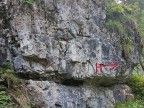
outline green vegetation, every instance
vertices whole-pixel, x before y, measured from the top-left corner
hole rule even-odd
[[[140,100],[136,100],[134,101],[128,101],[122,104],[118,104],[114,107],[117,108],[144,108],[144,101]]]
[[[21,80],[16,76],[11,68],[11,65],[9,61],[5,61],[7,62],[4,62],[0,72],[0,108],[8,108],[8,107],[12,108],[16,108],[16,106],[22,108],[30,108],[28,94],[27,96],[27,92],[24,87],[25,87],[22,81],[23,80]]]
[[[107,17],[106,18],[105,26],[110,32],[114,33],[119,37],[122,47],[123,51],[122,55],[126,60],[130,60],[129,59],[131,55],[134,51],[135,47],[134,48],[134,43],[137,44],[137,49],[140,53],[140,62],[138,66],[137,65],[137,69],[142,70],[144,71],[144,1],[142,0],[128,0],[121,2],[123,3],[118,4],[114,1],[116,0],[105,0],[106,12]]]
[[[127,82],[127,86],[128,84],[131,88],[134,95],[135,93],[135,97],[136,99],[132,101],[128,101],[124,103],[122,103],[116,104],[115,108],[144,108],[144,76],[142,76],[138,74],[133,74],[129,80]]]
[[[38,0],[23,0],[23,3],[30,5],[31,5],[37,1]]]
[[[5,91],[0,91],[0,104],[1,108],[6,108],[12,106],[14,106],[14,102],[13,104],[11,97],[9,96],[8,95]]]
[[[10,64],[8,61],[4,62],[2,67],[4,68],[1,68],[0,79],[0,83],[1,81],[0,86],[0,105],[2,108],[6,108],[12,106],[14,107],[14,102],[13,102],[11,97],[8,93],[8,89],[11,84],[11,82],[14,83],[16,83],[17,79],[12,73]]]
[[[139,75],[137,74],[133,74],[129,80],[127,84],[131,87],[133,93],[135,94],[136,98],[140,99],[144,99],[144,76]]]
[[[21,81],[18,77],[15,76],[13,70],[11,69],[11,65],[9,61],[5,61],[3,64],[2,68],[1,69],[0,77],[1,81],[2,81],[6,84],[9,89],[9,87],[14,88],[12,87],[18,85],[22,82]]]
[[[106,10],[107,19],[106,17],[105,27],[111,32],[113,32],[120,37],[121,44],[124,52],[125,58],[129,58],[131,54],[134,50],[133,41],[137,41],[135,39],[136,35],[138,38],[139,34],[141,37],[144,37],[144,9],[143,11],[141,7],[140,9],[139,1],[138,3],[137,0],[136,0],[131,3],[132,2],[123,2],[119,4],[118,4],[113,0],[105,0],[105,4],[107,9]]]
[[[115,32],[121,34],[122,32],[122,35],[125,31],[124,27],[123,26],[120,22],[111,20],[109,20],[106,22],[106,26],[109,31]]]

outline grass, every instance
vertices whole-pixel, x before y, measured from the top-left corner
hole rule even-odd
[[[114,20],[110,20],[106,22],[105,25],[108,30],[114,32],[118,32],[116,33],[121,34],[125,33],[125,31],[123,25],[118,21]]]
[[[12,107],[13,106],[14,108],[14,103],[12,102],[12,98],[8,95],[7,94],[5,91],[0,91],[0,105],[1,107],[0,108],[6,108],[11,106]]]
[[[116,104],[115,108],[144,108],[144,101],[142,100],[136,100],[132,101],[128,101],[122,104]]]
[[[15,106],[18,106],[20,108],[30,108],[30,103],[26,87],[25,88],[25,83],[15,75],[13,69],[12,71],[11,65],[9,61],[5,61],[3,64],[2,68],[0,68],[0,108],[6,108],[10,107],[11,108],[18,108]]]
[[[132,75],[128,81],[127,80],[127,85],[130,86],[131,90],[132,89],[133,94],[134,94],[136,99],[132,101],[127,101],[124,103],[119,103],[115,105],[115,108],[144,108],[144,76],[142,76],[138,74],[134,73],[136,74],[132,74]]]
[[[35,1],[36,3],[36,0],[23,0],[23,3],[30,5],[34,4]]]
[[[127,85],[131,87],[133,93],[135,94],[136,98],[144,99],[144,76],[139,75],[137,74],[133,74],[130,79],[127,83]]]
[[[138,33],[141,35],[144,35],[143,29],[144,25],[144,21],[142,15],[141,16],[138,14],[142,14],[142,11],[141,13],[140,8],[137,2],[136,2],[135,6],[134,4],[130,4],[123,2],[120,4],[118,4],[114,1],[116,0],[104,0],[106,8],[106,18],[105,25],[104,25],[108,31],[112,33],[116,33],[117,36],[121,38],[120,39],[123,51],[124,51],[124,57],[126,58],[130,58],[132,53],[133,53],[134,47],[134,39],[130,39],[133,37],[135,37],[137,35],[137,37],[140,35],[135,34]],[[143,11],[143,15],[144,17],[144,9]],[[126,61],[128,60],[130,59],[126,59]]]

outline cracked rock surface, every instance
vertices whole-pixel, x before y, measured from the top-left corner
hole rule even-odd
[[[122,46],[120,42],[120,37],[113,33],[109,33],[103,26],[106,16],[105,7],[102,0],[37,0],[31,4],[24,2],[24,0],[0,0],[0,66],[6,60],[10,61],[16,73],[20,74],[21,77],[29,80],[29,84],[28,87],[33,100],[36,104],[38,108],[114,108],[114,103],[126,99],[125,94],[115,89],[107,87],[97,87],[91,84],[85,84],[85,79],[89,83],[89,79],[93,79],[101,77],[103,81],[103,79],[108,78],[112,78],[118,80],[116,83],[123,80],[121,76],[125,78],[130,75],[131,70],[134,64],[137,64],[139,61],[139,53],[137,49],[136,45],[134,45],[135,49],[133,54],[131,58],[126,62],[122,55]],[[106,84],[110,82],[110,79],[103,82]],[[100,79],[93,82],[96,83],[102,80]],[[34,79],[34,81],[29,79]],[[121,89],[121,85],[119,88]]]
[[[12,60],[14,68],[17,72],[22,73],[26,73],[31,74],[35,73],[41,76],[48,76],[61,74],[62,75],[64,74],[72,78],[78,78],[83,79],[88,77],[103,76],[114,77],[122,75],[125,76],[129,75],[131,68],[132,63],[125,69],[126,62],[122,56],[122,46],[121,48],[119,37],[111,35],[104,29],[103,24],[106,17],[105,8],[102,1],[94,0],[78,0],[80,1],[74,0],[38,0],[32,4],[28,4],[14,1],[10,3],[11,7],[10,11],[11,15],[10,16],[9,25],[11,29],[11,36],[8,37],[11,42],[13,38],[14,43],[11,43],[10,48],[12,56]],[[114,62],[119,66],[103,66],[101,71],[99,67],[96,73],[96,64],[100,65],[111,64]],[[139,59],[136,56],[135,59]]]
[[[128,96],[130,97],[134,96],[131,93],[130,89],[128,86],[120,84],[119,85],[115,85],[111,87],[95,87],[90,85],[80,86],[69,86],[53,83],[55,82],[45,81],[35,81],[29,80],[29,84],[28,86],[30,93],[31,97],[33,97],[32,100],[33,104],[39,108],[114,108],[114,104],[118,102],[122,102],[126,101]]]

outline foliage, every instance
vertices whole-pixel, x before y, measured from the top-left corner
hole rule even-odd
[[[11,63],[9,61],[5,61],[4,63],[3,61],[2,68],[7,69],[11,69]]]
[[[137,98],[144,99],[144,76],[143,76],[136,74],[132,74],[132,75],[129,81],[127,82],[130,87],[131,87],[132,91],[135,95]]]
[[[125,31],[123,26],[120,22],[111,20],[108,20],[105,25],[108,30],[113,32],[117,32],[119,34],[123,34]]]
[[[0,75],[0,79],[4,81],[6,84],[6,86],[7,84],[9,88],[11,84],[11,86],[15,85],[19,85],[21,81],[20,80],[19,78],[15,76],[13,70],[11,69],[11,65],[9,61],[5,61],[2,66],[2,68],[3,66],[2,71]]]
[[[135,1],[136,2],[131,3],[127,3],[126,1],[119,4],[116,3],[115,0],[105,0],[105,4],[107,9],[106,8],[106,13],[107,17],[106,18],[105,27],[111,32],[113,32],[119,35],[121,43],[124,53],[124,57],[129,58],[130,58],[130,56],[133,52],[134,51],[134,47],[133,42],[134,44],[134,38],[136,34],[137,33],[140,32],[139,34],[141,35],[144,34],[143,30],[144,28],[144,22],[143,17],[141,17],[141,11],[139,3]],[[143,23],[140,22],[142,22],[143,20]],[[138,14],[139,12],[140,14]],[[135,33],[133,32],[137,32]]]
[[[144,108],[144,101],[142,100],[135,100],[133,101],[128,101],[124,103],[118,104],[116,104],[115,108]]]
[[[132,75],[128,81],[127,80],[127,85],[131,87],[133,94],[135,94],[135,96],[136,100],[132,101],[128,101],[124,103],[122,103],[116,104],[115,108],[144,108],[144,99],[143,101],[144,97],[144,76],[142,76],[138,74],[134,73],[136,74],[132,74]]]
[[[136,100],[131,101],[127,101],[124,103],[120,103],[116,104],[115,108],[144,108],[144,99],[143,101],[144,97],[144,76],[141,76],[135,73],[136,74],[132,74],[132,75],[128,81],[127,82],[127,86],[128,84],[131,88],[134,95],[135,93],[135,96]]]
[[[31,5],[38,0],[23,0],[23,3],[30,5]]]
[[[125,57],[128,58],[129,58],[132,53],[133,51],[134,53],[134,45],[132,44],[133,42],[132,41],[132,37],[128,36],[123,36],[122,40],[121,38],[121,43],[123,50],[125,54]]]
[[[17,106],[25,108],[30,108],[28,95],[26,90],[25,87],[25,86],[22,82],[22,80],[21,80],[15,75],[13,70],[11,69],[11,65],[9,61],[5,61],[2,66],[0,74],[0,79],[1,83],[0,88],[1,89],[0,94],[0,108],[9,108],[7,107],[15,108],[17,103]],[[15,100],[16,104],[14,102]]]
[[[10,84],[12,87],[12,85],[16,85],[20,84],[20,79],[18,78],[14,75],[12,70],[8,69],[7,69],[5,70],[4,70],[1,76],[1,79],[5,81],[8,85],[9,88]]]
[[[117,19],[122,15],[124,15],[124,11],[125,12],[123,7],[121,5],[117,4],[114,5],[110,8],[109,9],[107,12],[107,18],[112,19]]]
[[[0,91],[0,104],[1,108],[6,108],[8,106],[12,106],[13,104],[11,100],[11,97],[7,95],[5,91]]]

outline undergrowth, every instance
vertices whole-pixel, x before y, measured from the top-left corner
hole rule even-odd
[[[37,0],[23,0],[23,3],[26,4],[30,5],[34,4]]]
[[[9,108],[7,107],[14,108],[30,108],[30,103],[26,87],[25,86],[24,82],[15,75],[13,69],[12,71],[11,65],[9,61],[5,61],[3,64],[2,68],[0,68],[0,108]]]
[[[136,74],[132,74],[132,75],[128,81],[127,80],[127,85],[130,86],[131,90],[132,88],[132,92],[135,96],[135,100],[131,101],[127,101],[124,103],[120,103],[115,105],[115,108],[144,108],[144,76],[142,76],[138,74],[134,73]]]
[[[131,88],[134,95],[135,93],[135,97],[139,99],[144,99],[144,76],[139,75],[137,74],[133,74],[127,83],[127,86],[128,84]]]
[[[120,40],[124,54],[124,57],[128,59],[130,56],[134,51],[134,47],[133,45],[134,41],[135,33],[132,32],[138,32],[139,30],[138,22],[137,13],[140,12],[138,4],[130,4],[123,2],[119,4],[116,3],[115,0],[105,0],[105,5],[107,9],[106,10],[106,19],[105,26],[109,32],[116,33],[117,36],[120,37]],[[137,36],[138,38],[138,35]]]
[[[115,108],[144,108],[144,101],[142,100],[135,100],[133,101],[128,101],[124,103],[118,104],[116,104]]]
[[[7,91],[0,91],[0,108],[5,108],[14,106],[13,107],[15,106],[14,102],[13,102],[11,97],[5,92]]]

